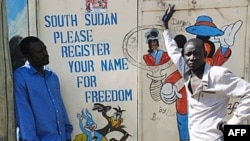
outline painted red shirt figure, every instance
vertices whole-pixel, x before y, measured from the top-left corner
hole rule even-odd
[[[148,54],[146,54],[143,56],[144,62],[145,60],[146,65],[150,66],[154,66],[161,65],[169,61],[170,59],[170,58],[167,53],[167,52],[164,51],[159,49],[159,42],[158,38],[159,31],[156,29],[154,28],[145,34],[145,35],[147,39],[147,43],[149,48],[148,50]]]

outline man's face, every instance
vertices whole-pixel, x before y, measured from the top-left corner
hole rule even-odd
[[[48,53],[46,47],[43,42],[39,41],[38,42],[34,42],[30,44],[30,48],[29,49],[30,55],[28,59],[31,64],[35,66],[39,67],[49,64],[49,58]]]
[[[204,42],[199,42],[191,41],[193,42],[189,42],[185,45],[184,49],[183,56],[185,60],[185,61],[189,67],[192,71],[196,71],[200,66],[204,64],[205,54],[203,43]]]

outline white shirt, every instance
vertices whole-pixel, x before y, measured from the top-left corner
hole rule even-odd
[[[234,75],[231,71],[226,68],[219,66],[211,66],[208,64],[205,65],[204,73],[202,79],[202,83],[197,87],[196,91],[192,94],[188,88],[189,83],[191,74],[187,65],[186,65],[181,53],[181,49],[179,49],[169,30],[165,30],[163,33],[167,50],[170,57],[182,75],[185,81],[185,85],[187,93],[188,106],[189,126],[190,141],[223,141],[223,133],[219,130],[217,128],[218,123],[222,121],[225,118],[230,97],[241,97],[240,103],[234,113],[231,119],[227,120],[227,124],[239,124],[246,120],[246,119],[250,117],[250,84],[246,81]]]

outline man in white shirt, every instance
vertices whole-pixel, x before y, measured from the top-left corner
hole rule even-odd
[[[172,60],[180,72],[184,79],[187,93],[189,122],[188,124],[189,128],[190,140],[193,141],[223,141],[223,128],[224,124],[241,124],[250,117],[250,84],[246,81],[242,79],[234,74],[228,69],[220,66],[211,66],[205,62],[206,52],[204,48],[204,44],[202,40],[195,38],[188,40],[185,44],[183,50],[178,47],[176,42],[173,38],[169,30],[168,22],[172,16],[175,11],[174,6],[170,5],[166,11],[162,19],[163,20],[165,29],[163,33],[164,38],[166,47],[169,55]],[[229,103],[230,97],[241,97],[240,102],[231,119],[224,121],[226,115],[228,103]]]

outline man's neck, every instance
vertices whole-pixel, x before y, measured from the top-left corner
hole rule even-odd
[[[44,66],[38,66],[31,64],[37,71],[37,72],[43,76],[44,76],[45,71],[44,70]]]
[[[203,73],[204,73],[205,65],[205,61],[204,64],[203,64],[197,69],[195,71],[191,70],[191,74],[194,75],[200,79],[202,79]]]

